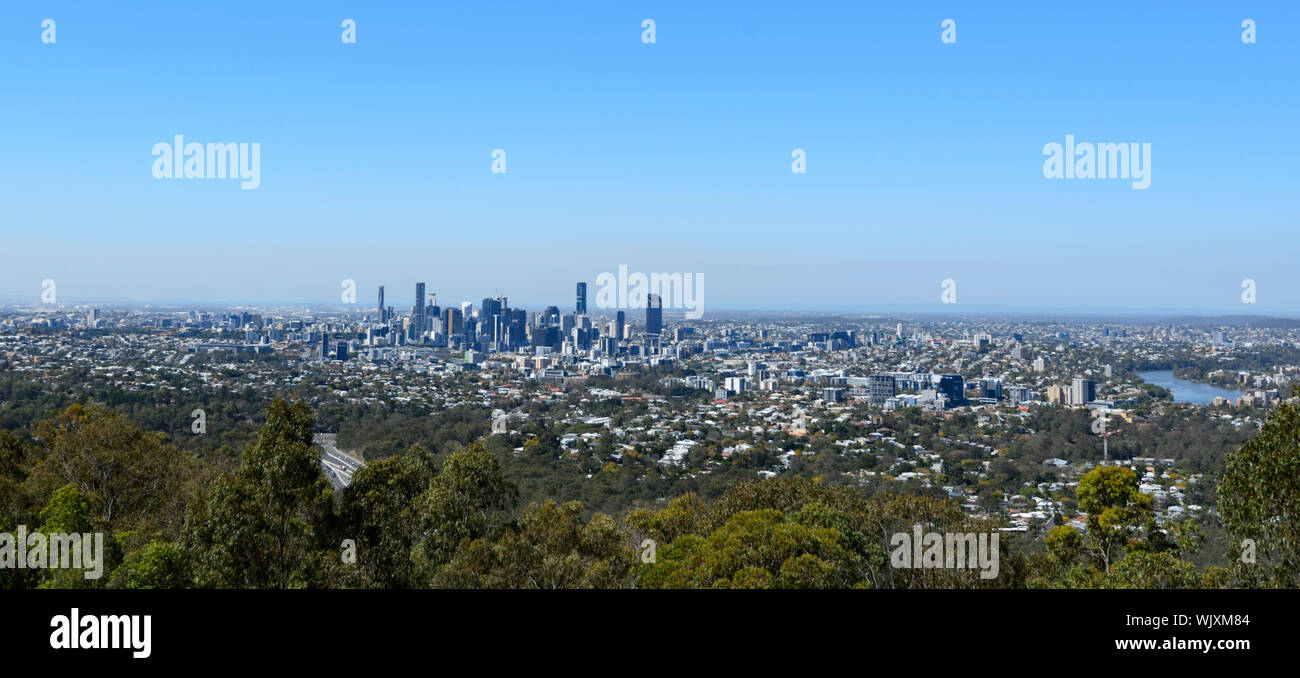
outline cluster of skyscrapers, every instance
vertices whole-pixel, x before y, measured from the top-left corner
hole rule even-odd
[[[526,346],[545,347],[555,351],[600,349],[605,355],[615,355],[625,351],[659,350],[663,329],[662,302],[659,294],[648,295],[645,320],[640,342],[633,342],[634,334],[624,311],[616,311],[610,319],[594,318],[588,314],[587,283],[577,282],[574,313],[563,314],[556,306],[548,306],[541,312],[530,315],[525,309],[511,308],[506,297],[484,298],[476,308],[472,301],[444,308],[438,305],[437,294],[427,293],[425,282],[416,282],[415,300],[408,316],[402,316],[385,303],[385,286],[378,286],[375,320],[366,327],[364,339],[367,345],[418,345],[482,351],[486,353],[512,351]],[[330,352],[329,336],[321,336],[321,357],[347,358]]]

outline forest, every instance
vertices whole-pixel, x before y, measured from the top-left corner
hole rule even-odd
[[[1122,466],[1097,466],[1080,479],[1074,497],[1087,529],[1045,524],[1038,532],[1002,535],[999,576],[983,580],[974,569],[900,568],[890,561],[894,537],[918,526],[947,534],[997,531],[997,524],[972,518],[949,498],[896,486],[851,486],[800,473],[758,480],[745,473],[718,477],[663,501],[647,497],[676,487],[668,479],[633,482],[613,472],[590,506],[564,481],[538,471],[556,462],[547,434],[530,435],[518,456],[504,435],[479,440],[471,415],[453,409],[435,423],[379,438],[380,451],[407,445],[358,469],[350,486],[336,493],[320,472],[316,413],[299,399],[275,397],[233,466],[205,458],[201,451],[105,406],[74,403],[26,428],[0,429],[0,534],[11,534],[19,524],[42,533],[106,533],[105,577],[86,580],[80,571],[0,568],[0,588],[408,588],[463,588],[1104,588],[1293,587],[1300,583],[1300,495],[1294,471],[1300,467],[1300,408],[1290,400],[1273,411],[1258,434],[1240,442],[1211,424],[1183,434],[1191,438],[1218,435],[1237,446],[1221,459],[1187,458],[1187,464],[1223,464],[1216,488],[1225,552],[1207,562],[1195,557],[1206,537],[1197,521],[1155,523],[1150,497],[1138,491],[1136,473]],[[1028,460],[1071,452],[1025,444],[1014,455]],[[1058,429],[1068,441],[1080,424],[1066,417],[1033,422]],[[0,537],[0,565],[13,556],[12,544]],[[1013,459],[1001,473],[1018,473]]]

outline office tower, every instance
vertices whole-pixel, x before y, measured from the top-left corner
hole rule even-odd
[[[942,375],[933,375],[933,382],[937,391],[942,394],[946,395],[950,404],[957,405],[965,402],[964,389],[964,380],[962,376],[957,374],[944,374]]]
[[[542,314],[541,323],[542,324],[547,326],[559,324],[559,311],[557,306],[546,306]]]
[[[424,311],[427,325],[430,331],[434,329],[434,325],[440,321],[443,315],[441,307],[437,306],[436,294],[429,294],[427,303]],[[444,326],[443,331],[444,335],[447,332]]]
[[[1002,383],[1000,379],[994,379],[986,378],[980,380],[978,386],[981,398],[990,398],[1000,400],[1002,396]]]
[[[377,318],[377,322],[381,324],[386,322],[384,293],[385,289],[383,285],[378,286],[378,300],[377,309],[378,313]]]
[[[576,302],[575,313],[581,315],[587,313],[587,284],[584,282],[578,282],[576,285]]]
[[[1089,379],[1076,377],[1072,381],[1069,391],[1069,399],[1068,404],[1075,405],[1082,405],[1095,400],[1095,386],[1093,381]]]
[[[425,318],[425,283],[417,281],[415,291],[415,303],[412,314],[412,319],[414,326],[414,333],[417,338],[426,330],[427,324]]]
[[[527,312],[523,309],[511,309],[509,312],[509,326],[508,333],[509,345],[513,348],[523,346],[525,342],[527,322]]]
[[[321,332],[320,356],[323,361],[329,357],[329,336],[327,332],[323,331]]]
[[[339,341],[336,346],[336,359],[345,361],[348,360],[349,355],[348,350],[348,345],[347,341]]]
[[[898,323],[896,330],[896,335],[899,340],[903,339],[903,327],[902,323]]]
[[[444,310],[444,330],[447,335],[459,333],[463,331],[463,319],[461,309],[450,307]]]
[[[621,310],[616,313],[616,317],[614,324],[613,338],[617,341],[621,341],[623,339],[625,332],[625,313]]]
[[[869,403],[875,405],[882,405],[890,398],[894,397],[896,389],[896,383],[895,379],[892,375],[884,374],[874,374],[868,376],[867,390]]]
[[[491,340],[493,343],[496,351],[500,351],[507,347],[509,342],[508,329],[509,322],[507,317],[501,314],[496,314],[491,317]]]
[[[662,301],[660,295],[651,293],[647,295],[646,318],[646,328],[645,330],[647,334],[660,334],[662,331]]]

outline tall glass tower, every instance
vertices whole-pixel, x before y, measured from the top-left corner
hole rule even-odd
[[[413,309],[412,318],[417,336],[425,331],[427,327],[425,320],[425,283],[417,281],[415,291],[415,304]]]
[[[662,334],[662,303],[660,295],[651,293],[647,295],[646,320],[646,328],[645,330],[647,334]]]

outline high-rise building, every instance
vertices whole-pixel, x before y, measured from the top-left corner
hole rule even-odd
[[[646,317],[645,330],[646,334],[661,334],[662,330],[662,301],[660,295],[651,293],[647,295]]]
[[[933,381],[935,388],[938,392],[947,396],[949,404],[954,405],[958,405],[965,402],[964,388],[964,380],[962,376],[958,374],[944,374],[940,375],[933,375]]]
[[[895,396],[896,383],[895,379],[892,375],[886,374],[873,374],[868,377],[867,387],[868,403],[875,405],[883,405],[887,400]]]
[[[613,338],[617,341],[620,341],[624,338],[626,323],[625,313],[621,310],[616,313],[614,324]]]
[[[420,336],[426,329],[427,325],[425,315],[425,283],[417,281],[415,291],[415,302],[412,314],[412,319],[414,326],[414,332],[416,337]]]
[[[1068,404],[1075,405],[1082,405],[1095,400],[1095,386],[1093,381],[1086,378],[1076,377],[1072,381],[1069,391],[1069,397]]]
[[[463,331],[463,318],[461,309],[450,307],[444,310],[444,331],[449,335],[459,333]]]
[[[580,315],[587,313],[587,284],[584,282],[578,282],[576,285],[576,313]]]
[[[377,307],[378,313],[377,318],[377,322],[382,323],[386,322],[384,293],[385,289],[383,285],[378,286],[378,302]]]

